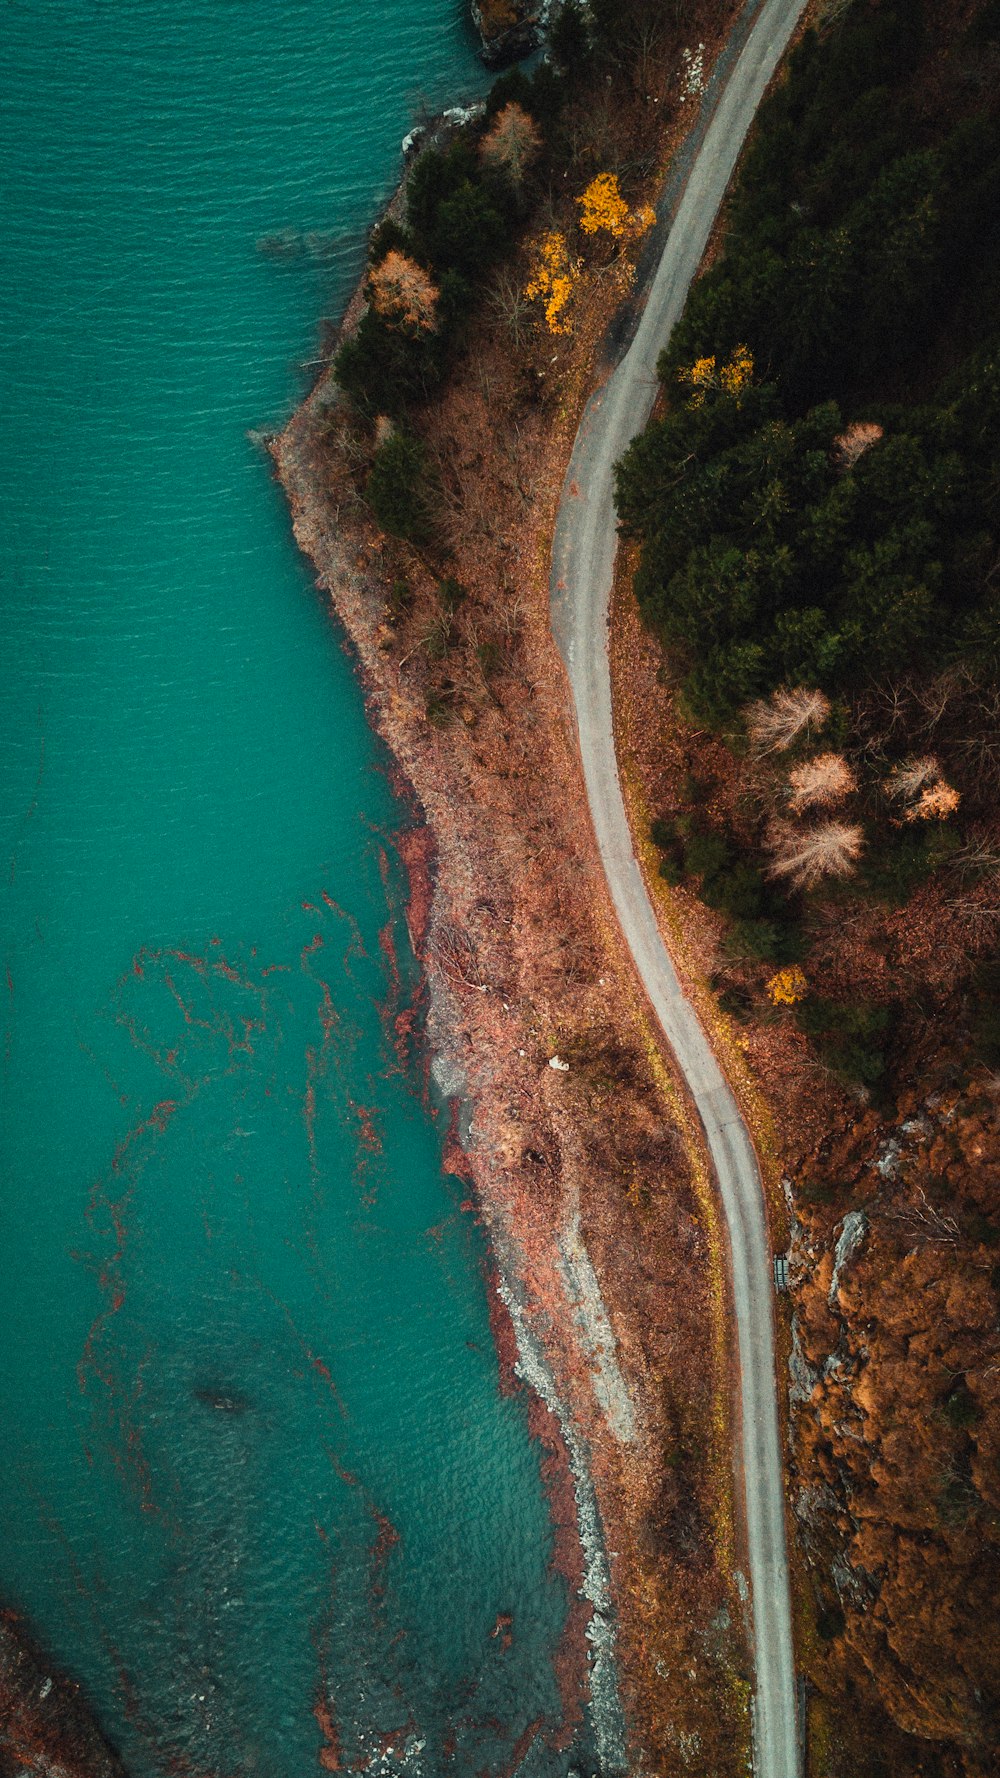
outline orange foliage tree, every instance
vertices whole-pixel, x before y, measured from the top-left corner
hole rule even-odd
[[[485,164],[503,170],[515,186],[520,186],[531,163],[536,157],[541,146],[541,134],[531,116],[515,101],[511,101],[500,110],[480,145],[480,155]]]
[[[961,794],[944,779],[939,762],[934,755],[908,759],[893,770],[886,782],[888,793],[896,800],[904,804],[903,817],[906,821],[946,819],[957,809]]]
[[[392,324],[431,331],[435,325],[439,293],[429,276],[412,258],[393,248],[370,273],[369,288],[374,309]]]

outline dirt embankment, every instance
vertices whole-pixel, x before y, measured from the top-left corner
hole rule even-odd
[[[647,1773],[703,1768],[723,1774],[744,1770],[748,1739],[749,1668],[734,1568],[723,1253],[700,1143],[670,1060],[659,1052],[616,927],[592,841],[565,679],[548,627],[548,552],[556,501],[588,378],[621,288],[598,272],[576,299],[574,334],[556,340],[533,328],[514,344],[499,303],[484,303],[461,364],[436,402],[413,417],[441,480],[443,512],[431,560],[377,532],[360,495],[374,443],[351,419],[331,377],[324,377],[273,447],[299,540],[355,650],[373,722],[391,749],[434,840],[434,892],[423,956],[433,991],[429,1034],[441,1083],[471,1105],[467,1158],[482,1214],[523,1309],[522,1330],[544,1355],[595,1488],[610,1561],[624,1699],[635,1759]],[[671,110],[678,133],[693,116],[693,99]],[[446,572],[462,593],[443,601],[438,584]]]

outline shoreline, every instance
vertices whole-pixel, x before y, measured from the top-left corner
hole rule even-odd
[[[681,1670],[649,1649],[661,1615],[635,1585],[644,1568],[645,1519],[661,1485],[662,1409],[652,1401],[647,1332],[619,1277],[603,1300],[597,1278],[620,1231],[619,1212],[600,1230],[596,1268],[581,1233],[581,1200],[586,1238],[593,1245],[594,1197],[584,1184],[587,1149],[553,1100],[560,1081],[537,1056],[530,1084],[512,1057],[527,1055],[495,1007],[510,1015],[514,995],[491,985],[470,948],[471,981],[453,954],[464,911],[497,908],[497,871],[473,835],[481,777],[468,758],[444,758],[454,729],[434,730],[404,674],[385,609],[386,542],[354,503],[343,520],[321,441],[342,400],[330,368],[337,345],[356,325],[365,303],[361,279],[315,385],[269,448],[291,511],[294,536],[354,653],[369,719],[390,751],[405,798],[435,862],[422,886],[421,963],[429,989],[426,1040],[438,1089],[456,1104],[463,1152],[497,1272],[496,1290],[518,1344],[517,1370],[548,1421],[555,1419],[573,1487],[577,1539],[586,1574],[589,1705],[604,1772],[626,1770],[628,1742],[640,1762],[655,1749],[648,1725],[664,1722],[664,1703],[648,1704],[650,1687],[671,1701],[666,1733],[681,1751],[700,1745],[709,1710],[718,1717],[730,1761],[749,1743],[748,1691],[742,1678],[746,1596],[731,1556],[739,1535],[732,1522],[732,1464],[728,1427],[726,1291],[720,1231],[698,1132],[686,1111],[684,1087],[669,1056],[651,1053],[647,1014],[618,931],[610,929],[576,751],[568,687],[548,622],[548,554],[554,505],[586,395],[627,347],[656,257],[651,247],[630,300],[590,329],[588,361],[575,381],[546,454],[556,485],[543,497],[531,548],[517,548],[519,586],[530,585],[532,696],[546,707],[511,718],[536,729],[567,795],[561,823],[598,930],[594,969],[609,968],[621,995],[612,1025],[645,1052],[643,1089],[665,1106],[676,1150],[671,1170],[686,1174],[709,1278],[705,1304],[709,1331],[685,1334],[726,1400],[710,1405],[707,1468],[697,1488],[709,1491],[710,1598],[715,1635],[720,1695],[686,1703],[694,1728],[675,1727]],[[670,202],[707,123],[701,105],[677,119],[657,191],[665,210],[655,234],[669,228]],[[519,1187],[513,1142],[540,1129],[556,1206],[546,1217]],[[507,900],[523,892],[514,855],[525,840],[516,790],[498,846],[509,849],[503,876]],[[746,0],[705,91],[739,52],[759,2]],[[693,1632],[689,1625],[674,1632],[675,1645],[690,1650]],[[399,213],[405,177],[382,214]],[[659,1305],[667,1287],[661,1274],[649,1288]],[[674,1259],[662,1269],[676,1289]]]
[[[445,1170],[469,1180],[487,1245],[489,1266],[485,1284],[493,1322],[499,1310],[509,1328],[514,1350],[510,1371],[527,1396],[530,1431],[543,1450],[543,1479],[551,1510],[554,1541],[553,1565],[566,1577],[571,1597],[560,1646],[554,1657],[557,1675],[569,1662],[575,1670],[562,1679],[564,1727],[569,1727],[569,1696],[587,1712],[602,1774],[627,1771],[626,1730],[615,1656],[616,1620],[606,1536],[591,1467],[588,1443],[558,1385],[543,1340],[531,1327],[524,1282],[527,1268],[519,1253],[516,1227],[503,1227],[496,1207],[475,1165],[474,1143],[477,1096],[467,1077],[441,971],[432,967],[429,949],[446,913],[447,897],[441,886],[439,839],[419,790],[385,728],[382,694],[359,645],[356,608],[345,609],[327,580],[332,566],[325,554],[323,567],[299,535],[297,512],[281,444],[333,376],[329,364],[287,427],[268,445],[293,515],[293,530],[351,646],[369,719],[390,751],[394,788],[406,812],[406,824],[394,839],[408,876],[404,915],[428,1000],[423,1035],[428,1069],[440,1096],[452,1107],[452,1132],[445,1147]],[[358,317],[360,287],[350,299],[333,349]],[[572,1501],[574,1555],[567,1554],[565,1507]],[[341,566],[345,586],[358,578],[344,556]],[[403,188],[403,181],[382,214],[389,215]],[[496,1344],[503,1371],[502,1345]]]

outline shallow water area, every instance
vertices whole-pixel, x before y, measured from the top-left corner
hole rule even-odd
[[[1,478],[4,767],[1,813],[4,1017],[0,1234],[7,1342],[0,1387],[0,1601],[24,1612],[51,1657],[77,1676],[132,1774],[300,1774],[337,1760],[382,1771],[565,1772],[554,1658],[567,1606],[524,1395],[504,1393],[488,1324],[483,1239],[441,1163],[447,1117],[428,1095],[404,1014],[421,987],[403,921],[404,875],[392,838],[404,819],[339,637],[293,548],[285,505],[251,431],[280,423],[307,385],[321,314],[336,315],[359,272],[364,229],[398,174],[398,148],[418,106],[453,102],[485,86],[457,0],[11,0],[1,38],[5,441]]]

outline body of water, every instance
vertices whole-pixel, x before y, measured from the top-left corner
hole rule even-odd
[[[251,430],[280,423],[305,387],[322,314],[335,315],[359,270],[363,231],[398,174],[398,145],[419,106],[452,102],[484,86],[459,0],[4,0],[0,35],[4,422],[0,490],[3,651],[3,1099],[0,1600],[24,1612],[49,1654],[78,1678],[134,1778],[179,1771],[193,1778],[299,1778],[339,1739],[344,1763],[457,1774],[564,1771],[554,1657],[567,1607],[524,1397],[503,1394],[488,1320],[482,1239],[441,1165],[443,1118],[423,1094],[420,1060],[399,1051],[396,1020],[418,985],[401,915],[403,878],[391,835],[403,822],[346,653],[293,548],[284,502]]]

